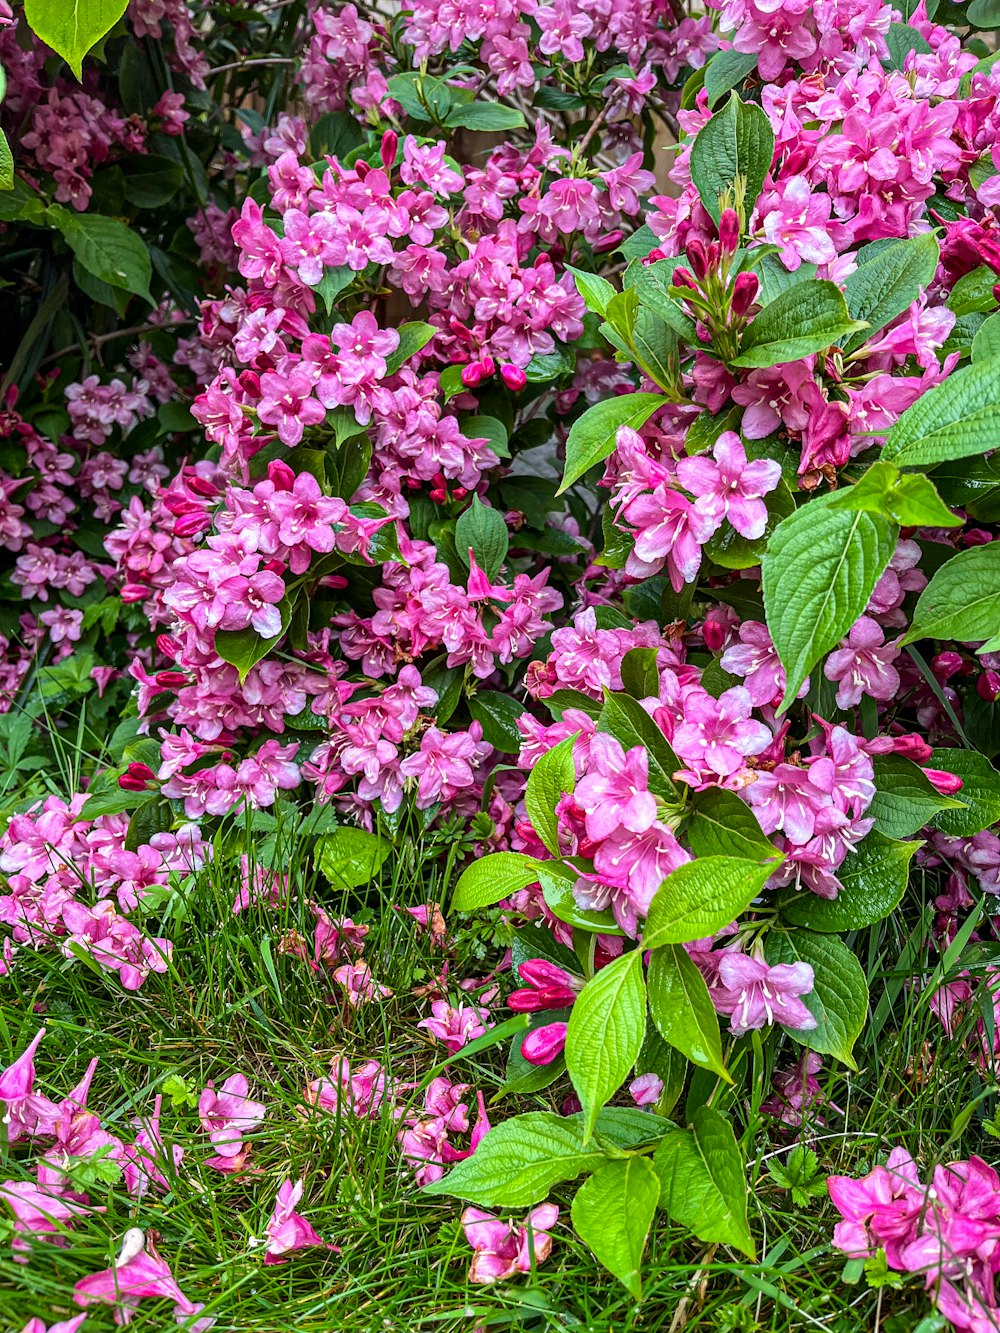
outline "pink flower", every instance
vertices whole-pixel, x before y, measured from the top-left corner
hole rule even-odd
[[[126,1232],[120,1254],[112,1267],[80,1280],[74,1285],[74,1301],[83,1307],[96,1303],[113,1305],[115,1322],[120,1325],[128,1325],[142,1298],[171,1299],[175,1304],[174,1312],[177,1322],[182,1322],[202,1308],[189,1300],[180,1289],[167,1265],[141,1230],[133,1228]],[[209,1318],[196,1322],[190,1333],[205,1333],[215,1321]]]
[[[608,837],[619,827],[635,833],[642,833],[653,824],[657,815],[656,801],[648,789],[648,764],[646,752],[641,746],[634,747],[626,753],[619,742],[610,736],[599,733],[590,740],[588,772],[577,784],[573,799],[585,811],[587,835],[596,841]]]
[[[565,1047],[568,1028],[567,1022],[557,1021],[530,1030],[524,1038],[521,1047],[521,1056],[530,1063],[539,1066],[547,1065],[560,1056]]]
[[[558,1207],[553,1204],[543,1204],[532,1210],[524,1226],[518,1227],[500,1221],[491,1215],[476,1208],[467,1208],[462,1215],[462,1223],[467,1240],[475,1252],[468,1276],[470,1283],[487,1284],[532,1270],[532,1260],[536,1265],[545,1261],[551,1252],[552,1238],[548,1233],[558,1221]]]
[[[322,1247],[339,1253],[339,1247],[331,1243],[324,1242],[309,1222],[295,1210],[302,1197],[304,1186],[301,1179],[294,1183],[287,1177],[278,1190],[277,1199],[271,1216],[266,1227],[267,1244],[264,1263],[270,1265],[285,1262],[287,1255],[299,1249]]]
[[[745,449],[738,435],[729,431],[721,433],[712,451],[713,462],[706,456],[683,457],[677,464],[677,479],[696,498],[695,507],[718,526],[725,517],[739,533],[750,540],[763,536],[767,521],[767,509],[762,497],[776,487],[781,479],[781,466],[776,462],[765,458],[748,463]]]
[[[87,1316],[85,1312],[66,1321],[60,1321],[47,1327],[41,1319],[37,1317],[30,1319],[21,1333],[76,1333]]]
[[[885,635],[878,622],[863,614],[850,630],[846,646],[829,653],[823,672],[830,681],[840,682],[835,701],[840,709],[846,709],[859,703],[863,695],[884,701],[892,700],[898,695],[900,688],[900,675],[892,663],[902,650],[895,644],[885,644]]]
[[[333,979],[344,988],[346,1001],[350,1007],[354,1008],[392,996],[392,990],[378,983],[373,976],[369,966],[363,959],[343,964],[333,971]]]
[[[84,1204],[41,1187],[33,1181],[5,1181],[0,1184],[0,1200],[9,1207],[13,1215],[13,1234],[12,1247],[17,1262],[26,1262],[34,1241],[42,1237],[54,1237],[59,1244],[65,1244],[63,1233],[79,1215],[93,1211]]]
[[[743,677],[754,707],[770,705],[781,698],[785,690],[786,676],[766,625],[755,621],[745,621],[739,626],[738,635],[739,641],[726,649],[719,660],[722,670]],[[806,680],[798,697],[802,697],[809,687]]]
[[[768,727],[750,717],[753,704],[749,691],[740,685],[725,691],[716,699],[699,687],[694,687],[685,695],[683,721],[675,728],[673,746],[679,757],[693,773],[695,782],[709,774],[725,778],[744,768],[746,757],[758,754],[768,746],[772,738]]]
[[[881,1245],[885,1249],[891,1265],[901,1267],[901,1242],[909,1236],[916,1218],[926,1205],[926,1194],[920,1183],[912,1156],[901,1147],[893,1150],[884,1166],[876,1166],[868,1176],[858,1180],[841,1176],[832,1176],[826,1181],[830,1197],[844,1220],[834,1228],[834,1244],[851,1257],[868,1257]]]
[[[737,1036],[775,1022],[797,1030],[806,1030],[817,1027],[817,1020],[799,997],[811,993],[814,984],[813,969],[806,963],[782,964],[771,967],[758,955],[751,956],[732,950],[726,950],[718,965],[718,988],[712,990],[713,1002],[718,1011],[729,1015],[732,1033]]]
[[[837,256],[837,248],[833,238],[835,231],[830,222],[832,203],[830,196],[816,189],[814,184],[804,175],[787,178],[780,187],[780,198],[775,191],[773,207],[763,214],[763,229],[767,241],[779,247],[779,257],[787,270],[796,271],[804,261],[816,264],[831,263]]]
[[[18,1059],[0,1074],[0,1099],[4,1104],[4,1121],[9,1143],[16,1143],[20,1138],[52,1133],[58,1120],[59,1110],[47,1097],[33,1092],[35,1074],[34,1056],[46,1029],[41,1028]]]
[[[469,1042],[485,1034],[487,1028],[493,1026],[488,1010],[483,1007],[461,1003],[453,1007],[446,999],[432,1001],[432,1016],[419,1021],[417,1026],[425,1029],[452,1052],[456,1052]]]
[[[226,1157],[235,1157],[242,1150],[242,1137],[257,1127],[263,1119],[267,1108],[262,1104],[248,1099],[249,1084],[243,1074],[234,1074],[224,1082],[219,1092],[215,1091],[213,1082],[209,1081],[199,1098],[198,1107],[199,1120],[203,1129],[209,1136],[219,1155]]]
[[[655,1104],[662,1095],[664,1087],[662,1079],[654,1073],[646,1073],[632,1080],[628,1086],[628,1090],[636,1104],[641,1107]]]

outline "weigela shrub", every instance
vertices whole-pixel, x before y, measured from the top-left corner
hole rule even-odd
[[[705,1240],[754,1253],[730,1085],[786,1041],[804,1048],[799,1066],[779,1072],[767,1112],[792,1125],[823,1114],[820,1056],[852,1069],[869,997],[853,934],[895,913],[919,920],[906,888],[914,864],[937,886],[921,931],[948,962],[932,1004],[988,1070],[998,1051],[990,978],[967,968],[964,951],[994,937],[987,898],[999,889],[1000,613],[994,432],[1000,417],[998,94],[993,58],[978,35],[924,3],[901,12],[874,0],[768,6],[729,0],[692,19],[670,4],[422,4],[393,16],[315,4],[300,23],[264,16],[234,38],[224,18],[136,4],[80,84],[17,23],[0,40],[14,185],[1,204],[7,258],[24,306],[43,298],[9,379],[1,489],[8,592],[3,696],[11,705],[37,676],[65,727],[99,694],[131,705],[85,791],[20,809],[3,839],[5,967],[16,972],[31,948],[83,949],[131,989],[167,964],[169,941],[135,925],[220,846],[238,846],[237,814],[262,834],[296,817],[329,881],[356,889],[415,831],[469,853],[450,911],[492,910],[514,974],[505,1001],[436,997],[421,1026],[452,1053],[485,1035],[505,1002],[516,1014],[507,1088],[556,1096],[562,1110],[469,1124],[464,1085],[433,1088],[401,1129],[402,1151],[425,1187],[462,1198],[479,1281],[522,1271],[527,1234],[477,1209],[541,1205],[554,1183],[590,1173],[572,1205],[575,1227],[629,1290],[657,1206]],[[964,1164],[889,1263],[926,1274],[943,1314],[962,1328],[991,1327],[998,1218],[962,1231],[976,1164]],[[377,1002],[386,990],[315,902],[316,939],[286,941],[286,951],[331,972],[350,1005]],[[830,1185],[854,1256],[877,1247],[883,1213],[915,1198],[908,1165],[904,1184]],[[265,840],[234,909],[292,894],[275,838]],[[377,1067],[313,1093],[375,1107],[394,1094]],[[654,134],[665,124],[679,144],[658,193]],[[29,769],[38,756],[10,710],[7,743]],[[102,302],[108,329],[79,328],[80,302]],[[547,1253],[550,1210],[532,1213]]]

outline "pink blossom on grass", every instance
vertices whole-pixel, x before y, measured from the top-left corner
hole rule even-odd
[[[558,1221],[558,1207],[553,1204],[542,1204],[531,1211],[525,1225],[519,1227],[499,1220],[478,1208],[467,1207],[462,1216],[462,1223],[467,1240],[475,1252],[468,1277],[472,1284],[488,1284],[531,1270],[532,1263],[541,1264],[551,1253],[552,1239],[549,1233]]]
[[[284,1263],[290,1254],[299,1250],[319,1247],[339,1252],[339,1247],[323,1240],[312,1226],[296,1209],[303,1196],[304,1185],[301,1179],[294,1183],[287,1177],[279,1188],[275,1205],[266,1227],[266,1249],[264,1263],[270,1265]]]

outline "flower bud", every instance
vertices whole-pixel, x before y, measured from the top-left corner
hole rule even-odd
[[[733,255],[739,247],[740,237],[740,226],[738,217],[734,209],[728,208],[722,211],[718,226],[719,240],[723,253],[729,256]]]
[[[370,165],[363,159],[358,159],[354,165],[354,169],[359,180],[363,181],[371,169]]]
[[[931,659],[930,665],[934,675],[939,682],[943,683],[962,670],[963,660],[960,654],[954,651],[948,650],[940,653]]]
[[[174,535],[183,538],[190,538],[211,527],[211,519],[206,515],[199,512],[194,512],[181,517],[175,522],[173,530]]]
[[[642,1107],[655,1104],[662,1095],[664,1087],[662,1079],[654,1073],[646,1073],[635,1078],[629,1085],[628,1090],[637,1106]]]
[[[965,531],[962,535],[962,540],[964,545],[969,546],[980,546],[988,544],[993,540],[992,534],[982,529],[975,528]]]
[[[621,243],[624,238],[624,232],[620,229],[616,229],[605,234],[593,242],[592,249],[595,254],[602,254],[615,249]]]
[[[524,389],[527,383],[527,377],[525,371],[521,368],[510,364],[502,366],[500,370],[502,381],[508,389],[514,392],[518,392]]]
[[[650,251],[643,261],[644,265],[650,265],[667,257],[661,248],[657,247]]]
[[[393,131],[388,129],[383,136],[381,144],[381,160],[386,172],[390,171],[395,162],[398,145],[398,135]]]
[[[558,986],[573,993],[577,989],[576,978],[561,967],[544,959],[537,958],[525,961],[518,966],[518,974],[522,982],[537,989]]]
[[[483,378],[483,371],[479,362],[472,362],[463,367],[461,374],[461,381],[464,387],[471,389],[477,387],[481,382]]]
[[[180,646],[172,637],[166,634],[159,634],[156,639],[156,646],[159,652],[164,656],[172,660],[176,659],[180,651]]]
[[[220,493],[219,488],[206,478],[192,472],[185,472],[183,480],[188,490],[203,498],[216,498]]]
[[[703,279],[707,276],[710,266],[708,253],[704,244],[698,238],[693,238],[687,243],[686,250],[687,257],[694,273],[699,279]]]
[[[522,1043],[521,1054],[530,1063],[536,1065],[548,1065],[562,1053],[566,1042],[567,1026],[566,1022],[555,1022],[528,1032]]]
[[[672,285],[685,288],[696,291],[700,290],[699,284],[693,274],[687,268],[679,267],[674,272],[672,276]]]
[[[178,671],[164,670],[156,674],[154,678],[157,684],[165,689],[172,690],[184,687],[188,684],[188,677],[185,672]]]
[[[755,300],[759,290],[759,279],[755,273],[749,271],[738,274],[733,284],[731,300],[731,311],[734,316],[743,317],[748,313]]]
[[[295,474],[288,464],[280,460],[275,460],[269,463],[267,471],[268,477],[274,485],[276,490],[288,492],[294,490]]]
[[[952,796],[962,789],[963,785],[962,779],[956,775],[949,772],[925,767],[921,770],[934,787],[943,795]]]
[[[1000,673],[993,670],[987,670],[981,674],[977,681],[977,692],[987,703],[995,703],[1000,696]]]
[[[238,377],[238,382],[240,386],[247,394],[256,399],[261,397],[260,377],[258,373],[252,370],[248,369],[241,372]]]
[[[718,653],[725,643],[726,635],[725,627],[716,619],[706,619],[703,626],[702,633],[706,647],[713,653]]]
[[[129,582],[124,585],[119,593],[122,601],[127,603],[131,603],[143,601],[150,595],[152,590],[145,585]]]
[[[893,737],[893,751],[917,763],[921,763],[931,757],[933,749],[923,738],[913,733]]]
[[[480,361],[480,365],[482,370],[483,378],[490,378],[495,374],[496,368],[496,364],[493,357],[487,353],[483,355]]]

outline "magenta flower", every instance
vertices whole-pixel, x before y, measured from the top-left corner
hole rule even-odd
[[[926,1206],[926,1193],[919,1180],[913,1159],[905,1149],[898,1148],[893,1150],[884,1166],[876,1166],[868,1176],[861,1179],[839,1176],[828,1177],[827,1184],[831,1199],[843,1219],[834,1229],[834,1244],[851,1257],[867,1257],[881,1246],[893,1267],[901,1267],[901,1243],[909,1237],[917,1217]]]
[[[120,1254],[112,1267],[80,1280],[74,1285],[74,1301],[84,1307],[97,1303],[114,1305],[115,1323],[128,1325],[142,1298],[165,1298],[173,1301],[175,1318],[178,1323],[199,1312],[203,1307],[190,1301],[181,1290],[172,1275],[169,1267],[140,1229],[133,1228],[126,1232]],[[190,1333],[205,1333],[215,1322],[213,1318],[205,1318],[192,1326]]]
[[[487,1008],[462,1003],[453,1007],[446,999],[432,1001],[432,1016],[419,1021],[417,1026],[425,1029],[452,1052],[456,1052],[469,1042],[483,1035],[493,1024]]]
[[[692,772],[693,780],[700,783],[709,774],[725,778],[744,768],[746,757],[761,753],[772,741],[771,733],[765,725],[751,718],[752,702],[751,695],[745,687],[737,686],[725,691],[716,700],[702,687],[693,686],[684,696],[684,718],[675,730],[672,743],[679,757]]]
[[[747,620],[740,625],[738,631],[739,642],[733,644],[724,651],[720,659],[722,670],[742,677],[755,708],[773,704],[783,696],[786,684],[786,676],[766,625],[760,622]],[[797,696],[802,698],[808,689],[808,679]]]
[[[721,433],[712,451],[714,462],[705,455],[683,458],[677,464],[677,479],[695,498],[695,507],[717,526],[726,518],[739,533],[750,540],[763,536],[767,521],[767,509],[762,497],[774,489],[781,480],[781,465],[772,460],[762,459],[748,462],[745,449],[738,435],[729,431]]]
[[[773,195],[774,205],[763,215],[763,229],[767,241],[778,246],[781,263],[790,271],[796,271],[804,261],[816,264],[830,263],[837,258],[837,247],[833,238],[836,224],[831,228],[832,201],[829,195],[815,189],[815,185],[804,175],[785,178],[780,188],[780,197]]]
[[[218,1093],[210,1080],[198,1100],[198,1114],[202,1128],[209,1136],[219,1156],[234,1157],[242,1150],[242,1137],[257,1127],[263,1119],[266,1111],[264,1104],[251,1101],[248,1096],[249,1086],[246,1077],[237,1073],[226,1079]]]
[[[15,1144],[20,1138],[52,1133],[59,1118],[58,1108],[45,1096],[33,1092],[35,1074],[34,1056],[46,1030],[42,1027],[19,1058],[0,1074],[0,1102],[4,1103],[3,1119],[9,1142]]]
[[[895,643],[886,644],[884,632],[879,624],[869,616],[863,614],[850,630],[845,646],[830,652],[823,671],[829,680],[839,682],[836,701],[839,708],[846,709],[859,703],[863,695],[884,701],[894,699],[900,691],[900,676],[893,663],[901,650]]]
[[[27,1262],[33,1242],[43,1237],[53,1237],[59,1245],[67,1243],[63,1233],[79,1215],[104,1209],[92,1209],[73,1199],[41,1187],[33,1181],[5,1181],[0,1184],[0,1201],[9,1207],[13,1215],[13,1234],[12,1245],[15,1261]]]
[[[257,407],[259,418],[263,423],[275,426],[279,438],[284,445],[293,446],[300,443],[305,427],[318,424],[325,418],[325,409],[313,395],[314,379],[300,366],[294,366],[285,377],[275,372],[267,372],[261,376],[261,397]]]
[[[153,1185],[166,1191],[170,1188],[170,1182],[163,1168],[171,1168],[175,1173],[180,1165],[184,1151],[180,1145],[172,1145],[169,1153],[162,1139],[160,1129],[160,1116],[162,1096],[155,1097],[153,1115],[147,1119],[138,1119],[134,1122],[139,1128],[134,1144],[126,1146],[123,1155],[123,1176],[128,1192],[137,1199],[142,1198]]]
[[[639,834],[652,826],[657,816],[656,800],[648,789],[648,760],[643,746],[636,746],[626,753],[620,743],[611,736],[599,733],[591,739],[587,774],[578,781],[575,793],[576,803],[585,811],[587,835],[596,841],[606,838],[620,828]]]
[[[817,1027],[817,1020],[799,997],[811,993],[814,983],[813,968],[806,963],[782,964],[770,967],[760,955],[747,955],[734,950],[726,950],[718,964],[719,987],[712,991],[713,1002],[719,1012],[729,1015],[732,1033],[737,1036],[776,1022],[797,1030],[807,1030]]]
[[[46,1327],[42,1319],[37,1317],[30,1319],[21,1333],[76,1333],[87,1317],[85,1312],[66,1321],[60,1321]]]
[[[662,1095],[664,1087],[663,1080],[654,1073],[650,1072],[639,1076],[631,1081],[628,1086],[628,1090],[637,1106],[642,1107],[655,1104]]]
[[[525,1226],[518,1227],[500,1221],[488,1213],[469,1206],[462,1214],[462,1223],[467,1240],[475,1252],[468,1276],[470,1283],[489,1284],[531,1270],[533,1259],[535,1264],[543,1263],[551,1253],[552,1239],[548,1233],[557,1224],[559,1211],[556,1205],[546,1203],[535,1208],[529,1215]]]
[[[271,1216],[266,1227],[267,1244],[264,1262],[269,1265],[284,1263],[288,1255],[299,1249],[322,1247],[339,1253],[339,1247],[323,1240],[308,1221],[295,1210],[303,1195],[304,1185],[301,1179],[294,1183],[287,1177],[278,1190],[277,1199]]]
[[[540,1066],[547,1065],[557,1058],[565,1048],[568,1026],[567,1022],[557,1021],[530,1030],[523,1039],[520,1053],[529,1063]]]
[[[659,484],[653,491],[639,495],[624,507],[621,515],[636,531],[634,551],[626,563],[626,573],[640,578],[656,572],[665,564],[674,590],[679,593],[685,584],[694,581],[700,567],[702,547],[719,525],[678,491]]]

